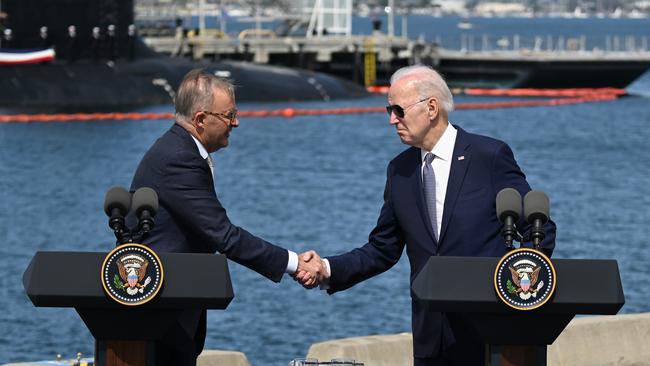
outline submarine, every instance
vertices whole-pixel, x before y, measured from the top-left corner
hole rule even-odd
[[[2,62],[0,57],[0,110],[22,112],[118,111],[172,103],[175,91],[186,73],[195,68],[203,68],[217,75],[231,79],[236,87],[237,102],[263,102],[317,100],[324,101],[366,96],[367,92],[362,86],[339,77],[317,72],[280,66],[257,64],[245,61],[227,60],[217,62],[208,60],[196,61],[184,58],[161,55],[146,46],[138,36],[134,24],[134,0],[3,0],[0,4],[2,14],[0,55],[6,55],[53,50],[54,57]]]

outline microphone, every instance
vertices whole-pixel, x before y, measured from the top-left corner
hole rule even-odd
[[[548,196],[544,192],[536,190],[531,190],[524,196],[524,214],[528,223],[532,225],[531,236],[535,250],[537,249],[545,237],[545,233],[542,226],[549,220],[549,210],[550,204]]]
[[[138,218],[138,228],[142,235],[142,238],[148,234],[153,228],[155,224],[154,218],[158,209],[158,197],[156,191],[148,187],[142,187],[134,192],[132,202],[132,209]]]
[[[124,218],[128,212],[131,205],[131,197],[128,191],[121,187],[113,187],[105,194],[104,209],[107,216],[109,216],[109,227],[113,230],[116,237],[121,242],[124,234],[125,225]]]
[[[502,234],[506,243],[506,247],[510,250],[514,249],[513,240],[517,237],[517,233],[515,225],[521,216],[522,199],[520,194],[516,189],[510,188],[505,188],[498,192],[496,199],[496,210],[499,221],[504,224]]]

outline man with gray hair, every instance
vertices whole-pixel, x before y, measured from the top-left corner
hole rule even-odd
[[[307,263],[295,253],[274,245],[232,224],[216,195],[213,178],[216,172],[210,153],[226,147],[233,129],[239,126],[233,85],[227,80],[199,69],[188,72],[181,84],[175,97],[176,121],[168,131],[156,141],[144,156],[137,169],[132,182],[131,192],[143,187],[151,187],[158,193],[160,206],[156,216],[156,224],[145,244],[158,252],[211,253],[219,252],[225,254],[228,258],[253,270],[273,281],[279,282],[284,273],[294,274],[299,270],[308,272],[306,286],[312,285],[315,278],[320,277],[321,264],[314,261]],[[195,365],[197,356],[202,352],[206,333],[206,311],[186,310],[172,331],[155,344],[156,365]]]
[[[469,133],[448,122],[448,115],[454,108],[452,94],[441,76],[432,68],[424,66],[409,66],[396,71],[391,79],[387,110],[390,123],[403,143],[411,146],[394,158],[388,165],[383,204],[375,227],[370,234],[368,243],[347,253],[322,259],[312,252],[304,258],[326,266],[320,283],[330,294],[347,289],[389,269],[399,261],[405,246],[411,267],[410,276],[411,284],[431,256],[468,256],[499,257],[505,254],[506,246],[500,234],[501,226],[496,214],[495,201],[497,193],[504,188],[515,188],[523,195],[531,190],[510,149],[506,143],[487,137]],[[415,366],[449,365],[484,365],[484,346],[474,335],[458,314],[433,312],[412,295],[412,312],[413,352]],[[550,220],[545,226],[546,236],[540,247],[549,255],[553,252],[555,239],[555,224]],[[523,219],[516,224],[525,237],[529,236],[531,227]],[[306,273],[299,273],[294,277],[299,281],[312,278]]]

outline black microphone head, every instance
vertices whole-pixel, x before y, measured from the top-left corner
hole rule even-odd
[[[550,215],[549,210],[550,204],[548,196],[544,192],[537,190],[531,190],[525,195],[524,200],[524,214],[526,219],[528,223],[532,224],[536,219],[540,219],[543,225],[548,221]]]
[[[504,223],[506,216],[512,216],[514,221],[517,222],[521,216],[522,206],[522,199],[520,193],[516,189],[510,188],[505,188],[498,192],[496,199],[496,211],[500,222]]]
[[[132,204],[132,209],[136,214],[139,218],[142,213],[145,210],[149,211],[149,214],[154,217],[158,208],[158,197],[156,191],[148,187],[143,187],[138,189],[137,189],[133,195]]]
[[[127,190],[122,187],[113,187],[105,194],[104,209],[105,213],[111,217],[113,209],[118,209],[121,216],[125,216],[128,212],[131,205],[131,196]]]

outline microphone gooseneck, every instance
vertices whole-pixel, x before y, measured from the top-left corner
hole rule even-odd
[[[521,218],[522,204],[521,194],[516,190],[512,188],[505,188],[498,192],[496,199],[496,208],[497,216],[500,222],[503,223],[502,236],[503,236],[508,250],[514,249],[513,242],[518,236],[516,228],[516,222]]]
[[[549,211],[550,205],[549,198],[544,192],[536,190],[532,190],[526,194],[524,198],[524,214],[527,222],[532,225],[531,233],[531,237],[535,249],[537,249],[545,237],[545,233],[543,227],[548,221],[550,215]]]

